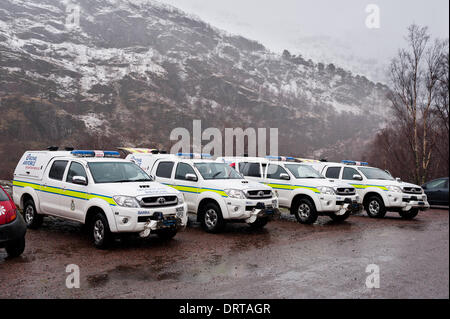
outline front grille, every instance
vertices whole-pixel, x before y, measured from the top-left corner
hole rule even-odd
[[[139,199],[139,204],[140,202],[141,207],[153,207],[151,208],[166,207],[173,206],[177,205],[178,201],[177,196],[169,195],[171,196],[160,196],[144,197]]]
[[[351,187],[341,187],[336,189],[336,194],[339,195],[354,195],[356,193],[356,189]]]
[[[403,190],[405,193],[414,194],[422,194],[422,189],[419,187],[404,187]]]
[[[272,191],[270,190],[250,190],[246,192],[246,197],[250,199],[254,199],[271,198],[272,196]]]

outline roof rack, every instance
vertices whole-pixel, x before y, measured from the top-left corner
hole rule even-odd
[[[366,166],[370,165],[368,163],[368,162],[355,161],[351,160],[342,160],[341,163],[349,165]]]
[[[131,154],[138,154],[136,153],[143,154],[166,154],[168,153],[164,150],[155,149],[149,148],[140,148],[122,147],[117,147],[117,149],[127,152]]]
[[[120,157],[120,153],[115,151],[108,151],[88,150],[74,150],[70,152],[72,153],[71,154],[78,157]]]

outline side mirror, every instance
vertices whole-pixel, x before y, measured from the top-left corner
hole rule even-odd
[[[155,181],[155,177],[153,175],[149,175],[150,179],[153,181]]]
[[[280,179],[285,180],[290,180],[290,179],[289,175],[285,173],[281,173],[280,175]]]
[[[353,180],[359,180],[359,181],[363,180],[362,176],[358,174],[354,174],[353,176]]]
[[[196,175],[191,173],[187,173],[185,176],[185,179],[189,181],[197,181],[198,179]]]
[[[428,186],[424,185],[423,184],[422,189],[427,189],[427,187]]]
[[[398,182],[401,182],[401,178],[398,177],[394,179]]]
[[[72,181],[74,184],[81,185],[85,186],[88,185],[87,179],[83,176],[74,176],[72,179]]]

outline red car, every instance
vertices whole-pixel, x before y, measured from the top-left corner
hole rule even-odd
[[[26,225],[22,216],[17,209],[13,201],[7,192],[0,186],[0,248],[5,248],[10,257],[17,257],[23,253],[25,246],[25,241]]]

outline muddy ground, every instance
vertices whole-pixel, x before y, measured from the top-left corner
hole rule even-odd
[[[320,217],[318,222],[311,226],[298,224],[287,214],[283,214],[282,218],[267,225],[265,229],[253,231],[243,224],[230,224],[223,233],[216,235],[203,232],[197,223],[192,222],[187,230],[178,234],[173,240],[165,242],[155,237],[146,240],[132,239],[117,241],[109,251],[96,250],[78,224],[48,217],[40,230],[29,230],[26,236],[27,244],[24,254],[15,260],[7,258],[6,252],[0,249],[0,298],[364,298],[449,298],[449,211],[433,209],[420,214],[414,221],[401,220],[396,213],[389,213],[385,219],[371,219],[364,215],[353,216],[341,224],[335,224],[326,217]],[[66,289],[67,264],[78,264],[81,272],[81,287],[77,289]],[[380,270],[380,289],[370,289],[366,288],[366,267],[370,264],[377,264]]]

